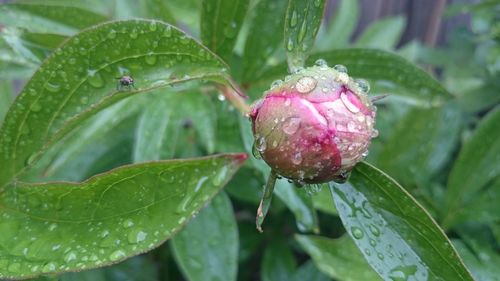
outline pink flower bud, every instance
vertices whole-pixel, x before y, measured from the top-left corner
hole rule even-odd
[[[318,60],[315,66],[300,70],[296,73],[286,77],[285,81],[276,81],[262,98],[253,105],[250,115],[252,122],[255,139],[254,152],[281,176],[300,183],[321,183],[333,180],[344,181],[354,165],[365,158],[372,138],[379,134],[374,128],[376,110],[367,95],[369,88],[368,83],[363,80],[352,80],[347,74],[346,67],[338,65],[330,69],[323,60]]]

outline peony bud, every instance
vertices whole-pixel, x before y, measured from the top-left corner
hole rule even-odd
[[[354,165],[365,158],[372,138],[379,134],[374,128],[376,109],[367,95],[369,88],[368,83],[363,80],[352,80],[347,74],[346,67],[338,65],[330,69],[323,60],[318,60],[315,66],[300,70],[296,73],[286,77],[285,81],[276,81],[262,98],[253,105],[250,115],[255,140],[254,147],[254,154],[260,157],[275,171],[281,176],[300,183],[323,183],[333,180],[344,181]]]

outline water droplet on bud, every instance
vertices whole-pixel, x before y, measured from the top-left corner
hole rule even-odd
[[[263,152],[265,151],[267,146],[266,139],[263,137],[258,137],[255,142],[255,146],[258,152]]]
[[[291,117],[287,119],[283,125],[283,132],[284,132],[289,135],[296,133],[300,126],[301,120],[300,122],[300,118],[296,117]]]
[[[368,93],[370,89],[370,85],[369,84],[366,80],[362,79],[356,79],[355,82],[362,92],[367,93]]]
[[[346,67],[344,65],[338,64],[333,67],[336,70],[341,73],[346,73],[348,72]]]
[[[297,152],[297,153],[293,155],[292,159],[292,163],[296,165],[299,165],[302,161],[303,160],[302,155],[300,152]]]
[[[282,85],[283,83],[283,81],[281,80],[276,80],[272,82],[270,88],[273,89]]]
[[[319,59],[315,61],[315,65],[317,66],[324,67],[324,66],[326,67],[328,66],[327,62],[323,59]]]
[[[307,76],[299,79],[296,84],[296,89],[301,93],[305,94],[311,92],[315,88],[317,84],[317,80],[312,77]]]

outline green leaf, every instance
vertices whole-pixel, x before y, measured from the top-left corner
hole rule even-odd
[[[326,30],[320,30],[320,35],[318,38],[317,47],[321,50],[326,50],[336,48],[346,47],[355,28],[359,18],[360,10],[358,0],[340,0],[334,14]]]
[[[350,281],[361,281],[368,280],[373,281],[381,279],[366,261],[349,236],[345,235],[337,239],[330,239],[325,237],[308,235],[296,235],[295,237],[301,246],[311,257],[318,268],[327,275],[337,280]]]
[[[293,72],[299,68],[304,66],[308,53],[312,48],[318,31],[322,21],[325,4],[325,0],[288,0],[288,5],[286,13],[284,32],[284,41],[287,52],[287,58],[289,70]]]
[[[302,189],[297,188],[293,184],[289,183],[285,180],[277,180],[274,192],[277,197],[280,198],[287,207],[294,215],[296,219],[296,224],[299,231],[303,232],[307,232],[312,231],[318,234],[319,230],[317,215],[313,207],[313,203],[311,197]]]
[[[317,269],[313,262],[310,260],[300,266],[294,274],[292,279],[290,280],[293,281],[302,281],[306,280],[323,281],[329,281],[330,279],[325,275]]]
[[[0,130],[0,162],[6,164],[0,171],[0,186],[4,185],[36,160],[48,144],[58,139],[97,111],[134,94],[194,79],[209,79],[225,75],[225,65],[216,57],[201,45],[176,28],[160,22],[145,20],[131,20],[107,23],[86,30],[67,41],[49,57],[26,85],[7,114],[4,125]],[[117,90],[117,77],[130,74],[134,79],[137,90],[126,89]]]
[[[279,241],[274,241],[266,247],[262,261],[261,268],[261,281],[273,281],[290,280],[293,276],[296,266],[296,262],[290,249],[290,247],[283,242]]]
[[[58,46],[66,39],[66,37],[58,34],[42,33],[34,33],[26,30],[13,28],[5,28],[2,35],[6,42],[14,51],[27,60],[34,63],[39,64]]]
[[[399,40],[406,24],[406,18],[403,16],[395,16],[393,17],[389,17],[378,20],[372,24],[367,27],[356,41],[355,45],[358,47],[371,48],[377,48],[389,50],[395,48],[395,47]]]
[[[332,200],[331,194],[327,186],[323,186],[320,191],[312,195],[312,199],[314,208],[328,214],[337,216],[338,214],[334,204]]]
[[[201,19],[201,37],[204,44],[209,47],[210,50],[225,58],[230,58],[240,29],[247,11],[249,3],[249,0],[203,0],[202,4]]]
[[[280,47],[283,39],[283,30],[287,0],[263,0],[257,3],[254,9],[254,13],[251,19],[249,33],[245,43],[243,66],[243,81],[250,82],[263,70],[263,66],[267,63],[268,58]]]
[[[81,270],[109,265],[149,250],[156,247],[174,234],[210,200],[229,180],[246,158],[244,154],[228,154],[195,159],[153,162],[122,167],[94,177],[81,183],[60,182],[41,184],[16,183],[0,195],[0,215],[3,219],[0,223],[0,278],[24,278],[41,274]]]
[[[176,260],[186,278],[191,281],[214,280],[236,280],[238,261],[238,250],[239,246],[237,225],[232,206],[228,196],[223,192],[213,199],[210,205],[206,208],[175,237],[171,243]]]
[[[432,218],[405,190],[389,177],[372,166],[362,162],[355,167],[348,183],[342,184],[331,184],[334,194],[334,201],[344,226],[368,262],[383,279],[398,279],[405,280],[411,278],[417,280],[473,280],[449,240]]]
[[[471,271],[476,281],[496,281],[500,280],[500,270],[498,266],[500,263],[500,255],[488,248],[480,248],[478,252],[473,249],[460,240],[453,240],[452,242],[460,254],[463,259],[465,263]]]
[[[384,140],[382,149],[379,153],[376,163],[379,168],[391,175],[405,186],[409,188],[428,181],[439,172],[451,157],[459,140],[462,120],[460,112],[454,104],[446,106],[427,109],[415,108],[409,111],[392,129],[388,138]]]
[[[2,123],[5,115],[8,109],[12,102],[13,98],[13,96],[12,81],[8,80],[4,80],[0,82],[0,124]]]
[[[67,6],[41,4],[37,3],[16,3],[14,4],[5,4],[0,6],[0,23],[9,26],[15,26],[24,28],[33,32],[46,33],[55,33],[65,35],[71,35],[84,28],[104,21],[108,18],[104,16],[90,11],[75,7]]]
[[[37,182],[54,181],[81,181],[91,176],[121,165],[132,163],[131,155],[135,135],[133,129],[137,121],[137,114],[144,106],[145,96],[135,96],[119,102],[103,110],[82,123],[78,128],[50,147],[40,160],[22,177],[23,181]]]
[[[361,49],[340,49],[313,54],[308,61],[308,65],[313,64],[316,59],[324,59],[331,65],[340,64],[344,65],[348,68],[350,76],[368,79],[382,83],[389,83],[393,84],[397,87],[390,90],[390,94],[400,96],[417,105],[434,106],[438,105],[451,98],[452,96],[437,80],[423,70],[398,55],[383,50]],[[273,80],[281,78],[286,71],[286,64],[282,63],[265,71],[261,78],[260,83],[268,83]]]
[[[500,121],[500,108],[498,106],[483,118],[472,135],[463,146],[449,176],[446,197],[447,212],[442,224],[446,226],[451,226],[458,222],[460,216],[468,216],[474,220],[474,214],[480,213],[482,207],[486,213],[488,209],[495,210],[499,210],[497,205],[490,201],[500,197],[500,154],[500,130],[498,130],[498,125]],[[482,219],[487,221],[499,219],[499,212],[485,214],[487,217]],[[469,203],[475,207],[470,210],[468,208]]]
[[[215,141],[216,113],[210,98],[197,90],[190,90],[174,93],[163,90],[152,93],[148,101],[148,105],[140,117],[136,132],[136,143],[134,151],[134,162],[138,162],[170,158],[179,155],[184,155],[189,143],[200,144],[205,148],[208,153],[214,153]],[[196,130],[195,140],[190,133],[188,138],[183,138],[183,131],[191,131]]]

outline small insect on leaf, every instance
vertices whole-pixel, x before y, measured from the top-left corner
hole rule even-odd
[[[131,76],[127,75],[125,75],[116,79],[120,81],[117,84],[117,90],[120,91],[126,87],[129,91],[131,88],[138,89],[135,87],[134,80]]]

